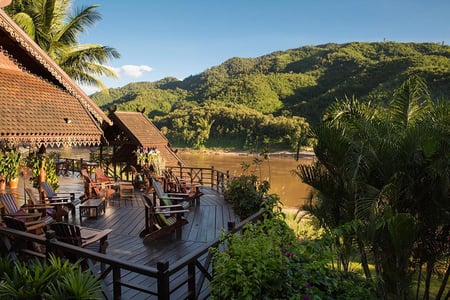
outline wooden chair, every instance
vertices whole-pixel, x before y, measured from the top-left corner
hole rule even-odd
[[[35,221],[31,222],[25,222],[21,219],[12,217],[13,216],[3,216],[2,218],[5,225],[9,228],[18,230],[35,234],[42,235],[44,234],[44,228],[48,225],[43,219],[39,219]]]
[[[115,180],[114,178],[111,178],[107,175],[106,175],[101,167],[96,167],[95,170],[95,179],[97,183],[101,183],[112,184],[116,181]]]
[[[7,245],[12,251],[26,255],[30,255],[33,257],[39,257],[45,259],[45,255],[46,251],[44,245],[33,242],[28,241],[18,238],[10,238]],[[47,223],[41,220],[36,223],[31,225],[19,219],[9,216],[3,216],[3,222],[8,228],[16,230],[30,233],[42,236],[45,235],[45,230],[48,225]]]
[[[99,183],[93,180],[86,169],[82,169],[81,174],[84,180],[84,189],[87,199],[97,198],[100,199],[106,199],[110,200],[116,191],[115,188],[117,184],[113,183],[108,184],[106,183]]]
[[[152,186],[157,197],[164,205],[178,204],[182,205],[184,209],[190,207],[192,202],[199,201],[200,197],[203,193],[200,194],[197,192],[187,194],[185,193],[168,193],[164,192],[163,188],[160,182],[153,178],[152,179]]]
[[[108,236],[112,231],[111,229],[99,230],[91,228],[83,227],[77,225],[59,222],[50,224],[50,229],[55,231],[55,238],[60,241],[76,246],[89,249],[101,253],[105,254],[108,246],[107,240]],[[69,253],[59,253],[59,255],[63,256],[73,262],[77,261],[81,257],[79,257],[72,253],[68,252]]]
[[[40,183],[40,185],[44,194],[44,199],[46,199],[50,204],[59,202],[63,202],[67,203],[61,207],[67,211],[67,212],[71,212],[72,216],[75,216],[76,210],[75,212],[75,207],[80,201],[75,199],[75,193],[71,192],[56,193],[50,183],[44,181]]]
[[[21,207],[17,204],[16,200],[12,194],[6,194],[0,194],[0,201],[2,205],[2,217],[9,216],[15,218],[24,222],[26,226],[30,226],[42,222],[49,224],[55,220],[50,216],[43,215],[41,212],[34,212],[34,210],[42,210],[44,207],[37,205],[33,206],[25,205]]]
[[[185,209],[180,205],[171,205],[157,206],[153,204],[155,199],[151,199],[150,194],[142,194],[142,198],[145,206],[145,229],[140,234],[144,243],[157,239],[174,231],[176,231],[176,238],[180,240],[182,232],[182,227],[189,222],[184,218],[183,214],[190,211]]]
[[[43,203],[37,198],[32,188],[27,187],[29,188],[25,188],[25,192],[28,198],[27,205],[31,207],[36,207],[36,210],[40,212],[44,215],[49,215],[57,221],[62,221],[62,218],[67,218],[68,214],[64,207],[69,204],[66,202],[58,202],[54,201],[50,203],[47,201]]]

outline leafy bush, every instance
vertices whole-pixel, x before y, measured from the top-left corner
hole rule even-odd
[[[299,241],[280,215],[279,217],[267,219],[257,224],[247,224],[242,235],[227,235],[226,240],[226,250],[213,250],[213,267],[215,271],[212,283],[212,299],[376,299],[374,286],[355,273],[332,270],[327,265],[328,260],[327,249],[318,241]]]
[[[233,211],[242,219],[244,219],[256,213],[261,209],[265,209],[270,213],[280,202],[279,196],[274,194],[273,195],[267,194],[268,190],[270,189],[270,185],[267,181],[259,182],[257,176],[252,174],[253,175],[242,175],[233,179],[224,194],[224,199],[228,202],[232,204]]]

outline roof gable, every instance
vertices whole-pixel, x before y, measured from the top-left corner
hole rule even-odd
[[[182,161],[171,148],[168,140],[154,124],[141,112],[114,111],[109,114],[109,118],[113,121],[114,126],[104,126],[105,136],[109,143],[114,145],[133,144],[136,148],[140,147],[155,148],[159,151],[166,162],[167,166],[175,166],[182,163]]]
[[[18,27],[16,23],[9,18],[1,8],[0,11],[0,116],[0,140],[15,144],[56,145],[66,144],[71,145],[90,145],[101,144],[102,131],[100,125],[104,121],[112,125],[111,121],[104,113],[71,79],[66,73],[49,58],[47,54]]]

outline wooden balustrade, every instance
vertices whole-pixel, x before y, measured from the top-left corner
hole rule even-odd
[[[221,239],[209,243],[194,253],[189,253],[182,259],[170,265],[166,262],[159,262],[155,268],[140,264],[138,265],[117,259],[111,256],[57,241],[54,237],[54,232],[49,230],[44,237],[0,226],[0,251],[3,256],[9,254],[17,258],[24,256],[42,258],[48,257],[52,253],[59,253],[59,249],[65,253],[70,252],[88,261],[88,265],[93,265],[94,261],[103,266],[93,272],[102,279],[104,299],[121,299],[126,290],[132,290],[149,295],[155,296],[159,299],[197,299],[201,292],[203,297],[209,297],[210,290],[205,288],[204,282],[213,278],[211,263],[212,259],[209,249],[213,248],[222,247],[227,244]],[[32,242],[45,245],[46,252],[42,253],[23,248],[22,249],[12,248],[10,241],[11,237],[15,241],[22,240],[26,242],[20,244],[26,245]],[[236,225],[229,224],[229,233],[238,233],[246,223],[255,221],[261,217],[263,211],[260,211]],[[141,284],[136,284],[126,279],[142,276]],[[214,177],[221,176],[215,173]],[[110,283],[107,287],[106,282]]]

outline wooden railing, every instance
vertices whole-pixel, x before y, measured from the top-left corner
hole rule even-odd
[[[211,281],[213,277],[211,262],[212,257],[209,249],[226,246],[225,242],[219,239],[206,245],[195,253],[191,253],[175,263],[171,265],[167,262],[158,262],[156,268],[131,263],[103,254],[57,241],[54,237],[54,232],[48,230],[45,238],[40,236],[4,227],[0,227],[0,250],[3,255],[10,254],[14,257],[19,258],[26,256],[43,258],[47,257],[52,253],[70,252],[83,259],[91,266],[90,270],[101,279],[105,299],[122,299],[124,293],[132,296],[131,290],[137,295],[150,295],[162,300],[171,299],[205,299],[209,297],[211,291],[209,286],[205,284],[205,280]],[[253,222],[261,217],[263,211],[260,211],[236,225],[229,223],[228,233],[236,234],[249,222]],[[46,253],[35,252],[29,249],[21,248],[16,246],[31,244],[27,242],[32,242],[45,245]],[[130,280],[140,275],[139,285]],[[14,241],[13,246],[10,240]]]
[[[174,167],[166,167],[172,170],[173,174],[180,178],[183,178],[187,183],[191,184],[198,184],[204,186],[208,186],[212,189],[218,192],[223,193],[230,182],[231,179],[229,171],[224,172],[216,169],[213,167],[207,168],[203,168],[180,166]]]

